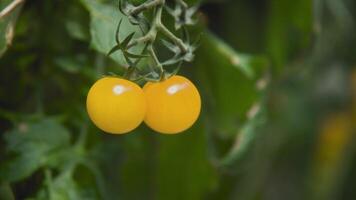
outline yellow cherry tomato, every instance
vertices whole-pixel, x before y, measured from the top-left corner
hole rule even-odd
[[[96,126],[106,132],[114,134],[123,134],[131,131],[140,125],[144,118],[146,110],[146,102],[144,94],[141,88],[133,82],[123,79],[111,77],[106,77],[97,81],[90,89],[87,98],[87,111],[90,118]]]
[[[143,89],[146,96],[147,106],[146,115],[144,121],[148,126],[159,133],[168,134],[175,134],[186,130],[192,126],[198,118],[201,110],[201,100],[199,92],[193,83],[184,77],[175,75],[164,81],[156,83],[147,83]]]

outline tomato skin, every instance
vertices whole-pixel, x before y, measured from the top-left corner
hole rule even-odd
[[[191,81],[184,77],[176,75],[164,81],[156,83],[147,83],[143,89],[146,95],[147,105],[146,115],[144,121],[150,128],[160,133],[167,134],[176,134],[184,131],[191,127],[199,117],[201,106],[201,100],[199,92],[195,86]]]
[[[144,118],[146,110],[146,102],[144,94],[141,88],[133,82],[127,80],[114,77],[106,77],[97,81],[91,88],[87,96],[87,111],[90,118],[96,126],[106,132],[114,134],[121,134],[128,133],[140,125]]]

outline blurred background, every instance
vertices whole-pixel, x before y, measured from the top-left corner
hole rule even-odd
[[[243,200],[323,200],[356,199],[356,173],[356,38],[355,34],[356,2],[352,0],[219,0],[186,1],[191,5],[200,5],[196,18],[200,21],[190,29],[194,33],[202,33],[201,43],[193,62],[184,64],[180,73],[190,78],[200,90],[203,102],[202,113],[197,123],[183,134],[171,136],[157,134],[143,125],[130,134],[117,136],[103,133],[89,121],[85,108],[85,99],[89,88],[98,78],[110,73],[123,74],[121,59],[116,57],[109,58],[104,55],[114,44],[115,28],[122,15],[118,10],[118,2],[109,0],[54,0],[50,1],[32,0],[0,0],[0,101],[0,199],[8,200],[37,199],[61,200],[92,199],[131,199],[186,200],[210,199]],[[7,13],[5,8],[13,2],[15,7]]]

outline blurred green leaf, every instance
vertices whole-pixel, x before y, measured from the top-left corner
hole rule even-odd
[[[67,31],[72,38],[83,41],[84,42],[88,42],[90,39],[89,22],[90,18],[89,14],[82,4],[81,4],[80,1],[73,3],[69,6],[68,10],[65,14],[65,26]]]
[[[79,61],[85,59],[85,57],[81,57],[84,59],[80,59],[80,55],[76,57],[71,56],[61,57],[56,58],[54,62],[62,69],[67,72],[72,73],[76,73],[83,69],[83,64]]]
[[[14,156],[13,157],[0,165],[0,179],[12,182],[20,180],[29,176],[42,166],[46,165],[50,158],[53,154],[61,152],[60,150],[69,146],[69,134],[66,129],[53,119],[45,119],[38,122],[25,122],[20,124],[14,129],[6,133],[4,137],[6,142],[6,147],[9,154]]]
[[[208,104],[206,109],[211,113],[213,124],[213,132],[217,132],[221,135],[230,137],[236,135],[238,128],[244,124],[247,118],[247,113],[254,103],[259,101],[260,97],[256,81],[262,78],[267,69],[268,63],[264,57],[252,56],[238,53],[221,40],[210,33],[206,33],[202,39],[202,43],[195,62],[197,77],[200,81],[200,88],[204,95],[203,97]]]
[[[73,179],[70,173],[66,173],[54,179],[51,183],[46,182],[46,187],[45,187],[39,192],[36,198],[38,200],[45,200],[49,199],[54,200],[68,200],[77,199],[81,199],[85,198],[80,195],[80,189],[76,183]],[[86,197],[85,199],[91,199],[87,197]],[[52,181],[53,180],[48,180],[48,181]]]
[[[216,50],[215,54],[216,58],[224,59],[230,62],[230,66],[236,68],[242,72],[245,76],[251,79],[256,77],[258,72],[260,72],[262,68],[265,69],[268,64],[268,63],[267,59],[263,57],[253,56],[236,52],[232,47],[227,44],[222,40],[213,34],[208,32],[207,34],[206,32],[206,43],[210,43],[211,47],[209,48],[213,48]]]
[[[200,121],[186,132],[178,135],[162,135],[146,129],[141,129],[135,133],[128,135],[125,139],[123,148],[125,156],[120,171],[122,187],[121,192],[124,199],[163,199],[177,200],[183,199],[187,200],[204,199],[206,192],[210,191],[217,185],[217,173],[208,158],[208,145],[206,141],[206,131]]]
[[[297,58],[302,53],[301,50],[308,46],[310,43],[312,31],[312,8],[313,2],[309,0],[302,0],[298,1],[288,0],[278,0],[270,2],[269,11],[267,37],[267,51],[273,60],[274,68],[274,72],[281,72],[290,61]]]
[[[257,138],[257,134],[260,133],[257,128],[259,128],[266,123],[266,113],[265,108],[260,108],[258,104],[259,109],[256,114],[243,125],[239,133],[236,137],[235,142],[230,150],[226,156],[221,159],[221,161],[220,165],[223,167],[235,166],[237,162],[242,161],[245,156],[247,156],[252,147],[253,143]]]
[[[139,33],[118,10],[118,0],[36,1],[27,0],[14,30],[16,40],[0,61],[0,199],[48,199],[52,200],[93,199],[156,199],[160,200],[221,199],[263,200],[280,199],[296,200],[305,199],[352,199],[356,196],[355,191],[356,164],[354,139],[356,103],[350,84],[356,61],[354,29],[356,1],[352,0],[251,1],[217,0],[185,0],[191,6],[198,2],[203,4],[195,16],[201,23],[187,28],[194,33],[192,39],[200,33],[204,33],[194,62],[181,69],[180,73],[188,77],[197,85],[202,96],[202,113],[199,122],[185,133],[177,135],[161,135],[149,130],[144,125],[127,135],[113,135],[103,134],[90,122],[86,120],[85,97],[93,82],[106,73],[122,74],[125,69],[117,66],[125,64],[120,51],[113,53],[113,62],[105,56],[115,44],[115,31],[119,21],[123,19],[121,41],[134,31],[139,38]],[[337,110],[346,115],[339,120],[341,124],[349,120],[350,126],[346,135],[341,133],[342,128],[325,128],[329,134],[318,129],[319,122],[332,123],[323,120],[325,116],[334,116]],[[7,26],[15,12],[0,20],[0,52],[6,42],[4,38]],[[171,53],[163,46],[156,44],[159,60],[165,60]],[[174,27],[173,21],[164,9],[163,20],[170,29]],[[52,117],[31,114],[36,110],[61,117],[61,123]],[[146,62],[141,62],[142,73],[151,73]],[[0,0],[0,10],[9,4],[12,0]],[[129,0],[135,3],[143,2],[148,0]],[[179,31],[175,31],[176,36],[185,36]],[[145,15],[150,21],[153,17],[146,12]],[[168,5],[173,9],[173,2],[167,0]],[[133,48],[132,54],[141,53]],[[339,70],[327,71],[331,67]],[[72,131],[74,142],[68,131]],[[93,50],[88,49],[90,42]],[[331,154],[334,159],[327,159]]]
[[[67,29],[69,34],[74,38],[81,40],[87,40],[87,38],[88,38],[84,28],[83,28],[81,23],[77,21],[71,20],[72,21],[67,21],[66,26]]]
[[[131,134],[126,136],[123,140],[123,156],[122,163],[118,167],[120,171],[121,192],[123,199],[134,199],[151,198],[154,186],[154,181],[153,177],[155,173],[154,168],[156,153],[155,154],[156,148],[154,142],[154,136],[147,130],[143,130],[141,129]]]
[[[158,188],[157,195],[157,199],[162,200],[168,199],[173,200],[189,200],[204,199],[207,192],[213,190],[217,183],[217,173],[208,158],[208,145],[206,135],[206,131],[201,122],[197,122],[192,128],[181,134],[173,136],[162,135],[158,135],[157,141],[158,147],[157,168],[156,175],[157,183],[156,188]]]
[[[0,183],[0,199],[5,200],[15,200],[15,198],[11,189],[10,185],[6,183]]]
[[[91,44],[93,48],[102,53],[106,55],[116,44],[115,39],[115,35],[116,29],[120,20],[122,19],[122,30],[120,33],[121,38],[124,38],[131,33],[140,31],[139,27],[131,25],[127,19],[127,17],[120,13],[119,9],[111,5],[104,4],[97,0],[80,0],[90,13],[91,19],[90,26],[91,40]],[[127,66],[122,52],[117,51],[109,56],[123,66]],[[134,48],[130,49],[131,53],[138,54],[143,47],[143,45],[132,47]]]

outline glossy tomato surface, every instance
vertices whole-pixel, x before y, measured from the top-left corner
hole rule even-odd
[[[147,125],[154,130],[160,133],[167,134],[174,134],[182,132],[188,129],[195,123],[199,116],[201,108],[201,100],[199,92],[193,83],[185,77],[176,75],[164,81],[156,83],[147,83],[143,89],[145,93],[147,101],[147,108],[146,115],[144,120]]]
[[[123,79],[112,77],[106,77],[97,81],[90,89],[87,98],[87,111],[91,119],[96,126],[106,132],[114,134],[121,134],[129,132],[136,128],[144,119],[146,108],[146,102],[144,94],[141,88],[136,84],[130,81]]]

